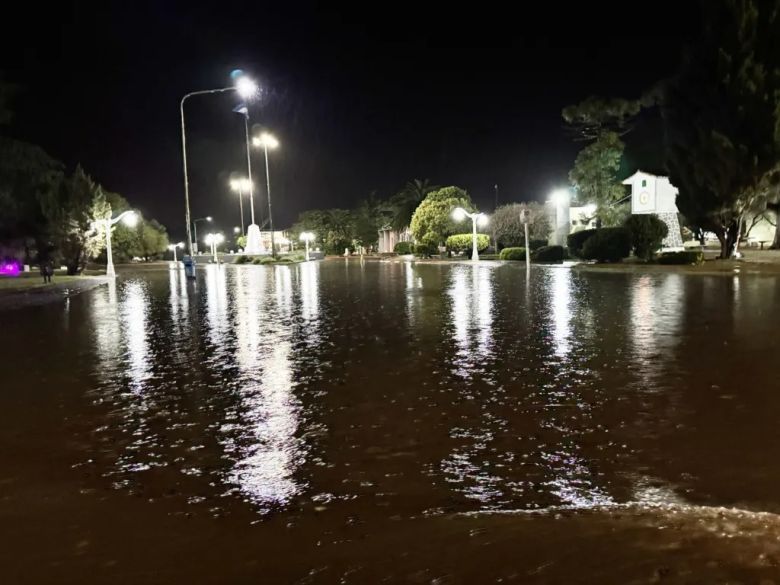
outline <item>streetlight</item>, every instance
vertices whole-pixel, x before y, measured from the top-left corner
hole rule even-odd
[[[472,236],[472,261],[479,261],[478,250],[477,227],[478,223],[481,226],[487,225],[488,221],[487,215],[478,212],[470,213],[461,207],[457,207],[453,211],[452,215],[455,221],[462,221],[467,217],[471,218],[473,231]]]
[[[310,242],[314,241],[315,237],[314,233],[308,232],[302,232],[298,238],[305,243],[305,260],[308,261],[310,260],[309,255],[309,246]]]
[[[167,248],[173,252],[173,262],[176,263],[178,262],[177,257],[177,249],[179,248],[183,248],[184,244],[181,242],[178,243],[169,245]]]
[[[187,167],[186,136],[185,120],[184,115],[184,105],[186,100],[192,96],[223,93],[230,91],[235,91],[244,99],[249,99],[257,94],[258,88],[255,82],[245,75],[239,70],[235,70],[231,75],[235,81],[233,86],[215,89],[195,91],[185,94],[182,98],[180,102],[181,136],[182,144],[183,166],[185,201],[185,214],[187,237],[187,245],[189,254],[193,255],[193,239],[190,229],[191,217],[190,213],[189,190]],[[195,246],[197,241],[195,237]]]
[[[271,239],[272,257],[275,257],[274,236],[274,229],[272,215],[272,209],[270,183],[270,176],[268,160],[268,149],[274,149],[279,146],[279,142],[274,136],[264,131],[260,136],[253,139],[253,145],[258,147],[262,146],[264,151],[267,186],[268,209],[269,215],[269,225],[271,233]]]
[[[127,227],[133,227],[137,224],[138,216],[134,210],[129,210],[125,211],[115,218],[111,219],[111,212],[110,207],[106,218],[102,220],[106,234],[107,261],[106,276],[113,278],[116,276],[113,262],[111,238],[112,227],[121,220]]]
[[[199,218],[195,219],[192,223],[193,224],[195,240],[194,251],[197,252],[197,222],[205,221],[206,222],[211,222],[213,218],[210,216],[205,216],[207,217]],[[190,254],[192,254],[192,250],[190,250]]]
[[[205,243],[211,247],[213,258],[215,263],[219,262],[217,254],[217,246],[223,242],[225,237],[220,233],[208,233],[204,239]]]
[[[243,235],[245,232],[245,226],[243,210],[243,193],[249,190],[251,181],[247,178],[239,178],[230,180],[230,188],[234,191],[238,192],[239,196],[240,206],[241,232]]]

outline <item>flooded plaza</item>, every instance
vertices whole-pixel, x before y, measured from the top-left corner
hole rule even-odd
[[[205,266],[191,282],[175,267],[121,272],[117,281],[60,302],[2,312],[3,381],[0,396],[0,502],[2,583],[490,583],[780,583],[780,404],[777,331],[780,315],[778,276],[597,272],[568,267],[495,264],[329,261],[283,266]]]

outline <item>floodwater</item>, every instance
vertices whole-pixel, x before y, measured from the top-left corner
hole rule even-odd
[[[0,582],[5,583],[759,583],[780,583],[780,394],[777,327],[780,322],[779,285],[776,276],[595,273],[564,266],[526,268],[514,265],[424,264],[331,260],[290,266],[206,266],[191,283],[178,268],[126,272],[114,283],[50,305],[2,312],[0,410]]]

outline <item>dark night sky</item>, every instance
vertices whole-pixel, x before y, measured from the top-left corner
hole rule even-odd
[[[411,178],[429,178],[435,183],[465,186],[477,203],[492,209],[493,185],[499,183],[501,201],[543,199],[553,187],[563,185],[578,148],[561,128],[560,108],[593,94],[634,98],[659,79],[675,71],[684,42],[696,35],[699,25],[696,4],[689,0],[671,3],[583,3],[579,9],[548,1],[549,7],[501,12],[472,5],[458,14],[452,4],[434,11],[377,4],[365,12],[308,7],[303,3],[214,3],[208,8],[173,2],[107,2],[99,7],[66,1],[53,9],[33,4],[0,43],[5,78],[24,86],[13,105],[17,115],[9,133],[39,145],[69,165],[79,162],[107,189],[120,192],[145,213],[165,223],[175,238],[184,236],[178,101],[188,91],[229,85],[229,72],[238,67],[256,76],[263,88],[261,99],[249,108],[253,121],[271,129],[283,143],[270,162],[276,225],[287,227],[302,209],[353,205],[373,190],[386,197]],[[242,119],[230,111],[238,99],[228,95],[190,99],[187,110],[193,215],[213,214],[224,230],[238,223],[238,200],[226,186],[231,171],[244,172]],[[254,157],[255,182],[262,178],[261,156]]]

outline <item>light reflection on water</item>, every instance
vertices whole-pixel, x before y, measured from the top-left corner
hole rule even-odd
[[[680,354],[689,342],[684,319],[700,317],[685,295],[717,296],[725,289],[678,275],[615,277],[585,276],[567,267],[535,267],[528,273],[510,266],[460,264],[449,266],[342,262],[309,263],[293,266],[261,267],[206,266],[193,284],[177,269],[124,279],[90,295],[96,387],[91,393],[98,416],[95,458],[115,487],[157,493],[178,492],[188,502],[208,501],[209,509],[231,507],[231,501],[244,500],[261,512],[284,509],[311,500],[314,494],[342,494],[341,501],[358,501],[373,489],[392,503],[414,499],[420,510],[535,509],[558,505],[587,508],[626,502],[636,497],[636,475],[664,476],[658,447],[652,443],[662,429],[671,434],[694,409],[686,401],[681,380],[690,375]],[[743,307],[759,291],[743,286],[731,300]],[[404,366],[404,376],[391,376],[399,364]]]

